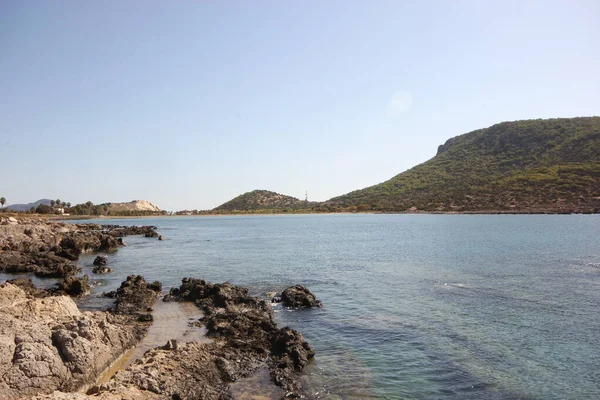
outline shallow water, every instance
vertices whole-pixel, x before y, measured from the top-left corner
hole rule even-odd
[[[151,313],[154,319],[142,341],[134,348],[128,351],[124,354],[106,371],[99,377],[96,383],[98,385],[106,382],[120,370],[124,369],[131,364],[142,357],[147,351],[166,344],[169,340],[173,339],[179,342],[211,342],[206,336],[206,328],[191,324],[203,316],[201,311],[194,303],[164,302],[161,300],[157,300]]]
[[[298,329],[316,347],[317,357],[302,377],[312,397],[326,399],[583,399],[600,397],[600,321],[597,316],[600,303],[600,216],[376,215],[304,215],[296,216],[250,216],[111,220],[117,224],[156,224],[165,241],[137,237],[124,238],[128,246],[109,256],[109,264],[116,272],[102,277],[90,274],[93,255],[80,260],[86,272],[103,285],[94,291],[113,290],[128,274],[141,273],[149,280],[161,280],[166,287],[178,285],[182,277],[193,276],[216,282],[229,281],[249,287],[255,295],[301,283],[307,285],[326,305],[321,309],[301,311],[276,310],[278,323]],[[101,306],[106,300],[91,298],[84,304],[89,307]]]

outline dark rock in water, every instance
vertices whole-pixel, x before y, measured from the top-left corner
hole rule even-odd
[[[157,237],[159,235],[154,231],[158,228],[155,226],[129,226],[107,225],[102,225],[101,228],[103,230],[108,234],[112,236],[117,237],[136,235],[151,235],[156,234]],[[154,235],[149,237],[155,237]]]
[[[79,273],[81,269],[64,258],[57,256],[52,253],[25,253],[18,251],[4,251],[0,253],[0,271],[11,273],[20,273],[31,272],[40,277],[63,277]]]
[[[114,309],[115,313],[130,314],[147,309],[153,305],[160,292],[162,286],[160,282],[154,282],[149,285],[141,275],[130,275],[127,278],[116,291],[105,294],[106,297],[111,297],[116,298]]]
[[[151,322],[155,319],[153,319],[153,315],[148,313],[149,314],[140,314],[137,319],[137,321],[142,322]]]
[[[122,238],[120,236],[118,239],[117,237],[117,242],[119,246],[125,246],[125,244]]]
[[[94,259],[93,264],[94,265],[99,266],[103,266],[107,265],[108,261],[107,257],[105,256],[98,256]]]
[[[65,294],[76,297],[86,295],[90,293],[90,287],[88,281],[88,276],[84,275],[83,277],[70,276],[65,278],[63,282],[60,283],[55,291],[56,294]]]
[[[177,340],[173,339],[169,340],[167,342],[164,346],[160,347],[165,350],[175,350],[178,348],[178,344]]]
[[[160,293],[162,290],[162,283],[159,281],[154,281],[148,285],[149,288],[155,291]]]
[[[290,366],[295,369],[300,370],[305,367],[309,359],[313,358],[315,354],[315,350],[309,343],[305,341],[302,335],[298,332],[288,327],[284,327],[275,333],[272,343],[272,353],[278,355],[289,356],[292,363]]]
[[[92,252],[109,251],[113,251],[118,248],[118,244],[115,238],[100,232],[90,231],[86,232],[75,232],[61,240],[60,244],[61,252],[66,253],[79,254]]]
[[[106,274],[112,272],[112,269],[106,266],[102,266],[98,265],[93,268],[92,271],[95,274]]]
[[[163,240],[164,240],[162,235],[160,235],[159,237],[158,235],[158,240],[162,241]]]
[[[300,307],[307,308],[318,307],[322,307],[321,301],[317,300],[314,294],[310,292],[307,288],[302,285],[297,285],[295,286],[289,287],[283,291],[281,296],[281,300],[285,306],[292,307]]]
[[[224,381],[233,381],[242,376],[246,376],[256,370],[260,364],[266,362],[269,366],[273,381],[288,391],[296,394],[300,389],[295,372],[304,368],[309,360],[314,357],[315,353],[311,345],[307,343],[299,332],[289,328],[278,328],[273,319],[273,311],[269,302],[249,295],[246,288],[235,286],[230,283],[212,284],[200,279],[184,278],[179,288],[172,288],[164,301],[194,301],[204,312],[203,322],[207,330],[207,335],[225,342],[224,346],[219,347],[219,357],[216,362]]]
[[[145,237],[150,238],[154,238],[160,236],[154,231],[150,232],[149,232],[144,235]]]

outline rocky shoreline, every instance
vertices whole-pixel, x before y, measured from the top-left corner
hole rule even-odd
[[[281,388],[281,398],[305,398],[297,375],[316,354],[313,348],[296,330],[277,326],[270,300],[250,296],[247,289],[229,283],[213,284],[197,278],[184,278],[180,287],[171,289],[161,300],[167,302],[192,302],[202,311],[203,317],[192,324],[204,327],[210,340],[194,341],[170,340],[151,350],[104,382],[97,382],[125,354],[139,344],[154,321],[152,312],[157,300],[163,295],[161,282],[148,283],[141,275],[130,275],[117,290],[103,294],[115,301],[107,311],[81,312],[71,296],[86,296],[89,292],[88,276],[77,277],[81,270],[75,262],[81,254],[115,251],[124,244],[122,237],[129,235],[141,235],[151,238],[159,237],[155,226],[127,227],[112,225],[56,223],[31,219],[1,219],[0,224],[0,272],[33,274],[39,277],[58,277],[64,279],[55,288],[45,289],[36,288],[29,278],[18,277],[0,284],[0,399],[32,398],[37,399],[235,399],[229,384],[267,369],[273,383]],[[303,286],[298,285],[287,289],[273,299],[291,307],[318,307],[322,304]],[[100,256],[99,266],[105,266]]]

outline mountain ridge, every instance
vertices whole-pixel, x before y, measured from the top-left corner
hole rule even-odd
[[[304,202],[298,199],[272,192],[276,195],[294,199],[285,204],[286,212],[329,212],[352,211],[399,212],[497,212],[524,213],[600,212],[600,117],[580,117],[507,121],[450,138],[438,146],[436,156],[381,183],[334,197],[324,202]],[[237,210],[248,212],[278,208],[272,205],[263,208],[260,201],[251,201],[252,195],[263,191],[256,190],[237,197],[212,210],[217,212]]]
[[[558,211],[597,210],[600,206],[597,198],[600,194],[600,117],[580,117],[513,121],[500,123],[451,138],[439,147],[435,157],[393,177],[385,182],[332,198],[324,203],[339,207],[366,205],[372,210],[389,211],[405,211],[417,209],[425,211],[473,211],[494,210],[501,211],[516,210],[524,211],[547,210]]]
[[[213,209],[216,211],[241,211],[264,210],[304,209],[316,204],[316,203],[303,200],[290,196],[271,191],[259,189],[244,193],[228,201]]]

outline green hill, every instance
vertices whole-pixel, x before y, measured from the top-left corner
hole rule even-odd
[[[323,205],[330,209],[347,209],[393,211],[421,210],[426,211],[588,212],[600,212],[600,116],[567,119],[530,120],[501,123],[452,138],[438,148],[437,155],[426,162],[396,176],[386,182],[331,199]]]
[[[254,190],[240,195],[229,201],[215,208],[214,211],[261,211],[284,212],[306,208],[310,208],[314,203],[305,201],[292,197],[265,190]]]

